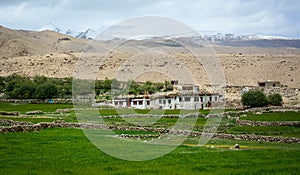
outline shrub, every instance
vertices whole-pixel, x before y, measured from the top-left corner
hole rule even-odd
[[[270,105],[279,106],[283,105],[282,104],[282,100],[283,102],[282,96],[280,94],[276,93],[277,94],[272,94],[268,96],[268,101]]]
[[[242,103],[244,106],[253,107],[263,107],[268,105],[268,101],[266,96],[262,91],[256,90],[252,90],[247,92],[242,95]]]
[[[42,84],[37,87],[35,96],[36,96],[37,99],[47,99],[51,98],[57,94],[57,89],[55,85],[50,83],[45,83],[47,84]]]

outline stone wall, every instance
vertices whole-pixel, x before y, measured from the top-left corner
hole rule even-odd
[[[41,104],[50,103],[49,100],[49,99],[44,100],[36,99],[4,99],[0,98],[0,102],[10,103],[17,104],[28,104],[26,103],[33,104]],[[52,101],[52,103],[63,104],[73,104],[72,99],[51,99]]]
[[[232,139],[249,141],[266,142],[288,143],[300,143],[300,138],[277,137],[271,136],[266,136],[247,134],[240,135],[226,134],[217,133],[211,134],[213,133],[207,133],[203,134],[202,132],[198,132],[192,131],[194,132],[179,130],[175,130],[177,131],[170,131],[167,133],[171,134],[182,135],[186,136],[199,137],[204,136],[212,138],[225,139]],[[121,134],[120,137],[129,138],[161,138],[161,136],[157,135],[158,134],[146,135],[135,135],[125,134]]]
[[[157,132],[161,134],[166,134],[166,133],[179,135],[192,136],[194,137],[207,136],[214,138],[225,139],[233,139],[251,141],[273,142],[288,143],[300,143],[300,138],[275,137],[271,136],[252,135],[248,134],[240,135],[227,134],[217,133],[204,133],[195,131],[177,130],[170,130],[162,128],[141,127],[121,126],[109,126],[98,124],[92,124],[84,123],[86,124],[74,123],[70,123],[58,121],[50,122],[42,122],[37,124],[33,124],[29,122],[18,122],[10,120],[0,120],[0,133],[13,132],[26,132],[39,131],[43,129],[51,128],[55,127],[74,128],[102,129],[119,130],[147,131],[153,132]],[[161,137],[161,135],[156,134],[152,134],[141,136],[135,135],[121,134],[120,137],[133,138],[142,138]],[[9,126],[2,126],[7,125]]]
[[[263,121],[255,121],[245,120],[241,120],[238,118],[237,117],[236,123],[241,126],[300,126],[300,121],[269,121],[265,122]]]

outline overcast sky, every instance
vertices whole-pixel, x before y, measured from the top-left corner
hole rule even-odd
[[[0,0],[0,25],[11,28],[18,29],[37,30],[50,23],[64,30],[70,28],[77,31],[82,31],[88,28],[92,28],[96,30],[104,29],[114,24],[130,18],[148,15],[160,16],[172,18],[180,21],[191,26],[196,30],[206,32],[215,32],[245,34],[255,34],[283,36],[300,38],[300,0],[197,0],[118,0],[120,1],[112,0]]]

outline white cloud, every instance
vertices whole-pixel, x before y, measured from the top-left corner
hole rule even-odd
[[[0,24],[11,28],[34,29],[38,29],[42,26],[51,22],[61,28],[72,28],[75,30],[83,30],[90,27],[96,29],[103,28],[109,25],[134,17],[149,15],[163,16],[173,18],[181,21],[192,26],[197,30],[206,31],[230,32],[248,34],[261,34],[274,35],[295,36],[300,37],[300,1],[288,0],[254,0],[250,1],[246,0],[205,0],[201,1],[183,0],[155,0],[151,1],[143,0],[128,0],[124,1],[104,0],[92,0],[88,1],[70,0],[51,0],[45,1],[27,0],[19,1],[14,0],[10,1],[0,1]]]

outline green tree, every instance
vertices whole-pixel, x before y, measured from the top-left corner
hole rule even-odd
[[[156,86],[157,91],[162,91],[164,88],[164,83],[154,83],[155,88]]]
[[[0,93],[4,92],[5,88],[5,77],[0,77]]]
[[[16,95],[18,99],[30,99],[34,98],[35,88],[35,84],[31,81],[27,81],[25,82],[18,88],[16,88],[14,92],[17,93],[14,95]]]
[[[129,94],[137,95],[141,93],[141,89],[139,84],[137,82],[133,81],[130,83],[129,92]]]
[[[282,102],[283,100],[281,95],[277,93],[273,94],[272,94],[268,96],[268,101],[270,105],[279,106],[283,105],[282,104]]]
[[[258,90],[251,90],[247,92],[242,95],[242,103],[244,106],[253,107],[263,107],[268,105],[268,101],[266,96],[262,91]]]
[[[11,75],[5,78],[5,90],[4,92],[7,98],[16,99],[24,99],[33,98],[33,97],[35,90],[35,85],[29,78],[18,76],[20,75]]]
[[[168,81],[166,80],[164,84],[165,84],[165,91],[164,89],[165,92],[172,91],[174,88],[172,84]]]
[[[57,96],[57,88],[54,84],[48,83],[44,84],[42,84],[38,86],[37,87],[35,97],[38,99],[49,99],[55,96],[56,94]]]
[[[152,82],[148,81],[147,81],[139,88],[141,89],[141,93],[146,94],[152,94],[157,91],[158,91],[156,87],[154,86]]]
[[[48,78],[44,76],[40,76],[36,75],[33,79],[33,82],[38,85],[41,84],[42,84],[46,83],[48,79],[46,79]]]
[[[106,78],[105,79],[103,83],[103,86],[104,92],[107,92],[111,90],[112,82],[113,81]]]

